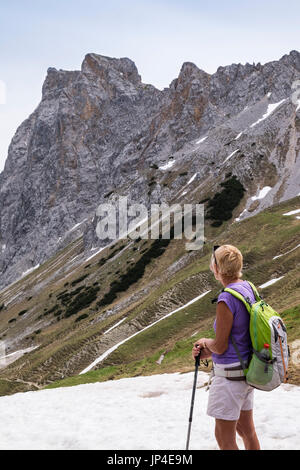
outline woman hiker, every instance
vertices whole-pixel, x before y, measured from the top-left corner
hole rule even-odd
[[[254,389],[246,383],[242,368],[234,347],[230,338],[231,333],[243,360],[248,361],[251,351],[251,342],[249,330],[249,315],[243,303],[229,293],[223,292],[219,294],[214,325],[215,333],[215,339],[201,338],[194,344],[192,355],[195,359],[201,348],[201,359],[212,357],[215,376],[213,376],[209,391],[207,414],[215,418],[215,436],[220,450],[238,450],[236,439],[236,431],[242,437],[246,450],[260,450],[260,445],[256,433],[253,418],[253,401]],[[214,274],[215,278],[225,287],[233,288],[246,297],[248,296],[251,302],[255,302],[255,297],[251,287],[247,281],[240,279],[242,275],[243,259],[241,252],[235,247],[231,245],[223,245],[215,248],[211,258],[210,269]],[[232,369],[236,372],[225,372],[229,377],[224,377],[224,370]],[[218,376],[218,370],[222,375]]]

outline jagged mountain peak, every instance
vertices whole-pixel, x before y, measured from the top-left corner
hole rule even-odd
[[[141,77],[135,64],[132,60],[126,57],[120,58],[113,58],[93,53],[86,54],[81,66],[81,71],[85,73],[90,73],[94,74],[103,78],[107,77],[104,73],[111,69],[116,71],[125,79],[136,85],[141,84]]]
[[[293,51],[279,60],[264,64],[233,64],[220,68],[211,76],[191,62],[184,62],[176,79],[162,91],[142,82],[135,63],[127,57],[113,58],[93,53],[86,54],[80,70],[68,71],[49,67],[43,87],[42,101],[32,115],[20,125],[10,145],[6,164],[0,180],[0,267],[2,271],[0,286],[7,285],[28,269],[44,261],[71,240],[83,233],[87,218],[91,218],[100,202],[106,202],[120,194],[147,205],[175,200],[191,178],[195,187],[186,197],[191,200],[200,200],[218,190],[224,161],[228,172],[232,169],[252,195],[257,187],[277,185],[273,192],[268,193],[268,205],[299,194],[299,114],[290,99],[293,80],[300,78],[299,52]],[[95,245],[92,237],[86,236],[84,240],[86,250]],[[253,184],[247,177],[254,173],[259,175]],[[268,105],[279,103],[284,103],[276,109]]]
[[[297,50],[293,50],[288,54],[283,55],[279,60],[279,62],[283,62],[287,64],[292,64],[298,68],[300,71],[300,54]],[[274,62],[276,62],[275,60]]]

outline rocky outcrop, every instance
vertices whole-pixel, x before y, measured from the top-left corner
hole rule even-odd
[[[296,195],[300,192],[299,134],[300,128],[299,110],[292,99],[292,83],[300,77],[300,55],[296,50],[278,60],[264,64],[235,64],[218,68],[215,74],[209,75],[190,62],[184,63],[177,78],[162,91],[149,84],[144,84],[134,63],[128,58],[112,58],[94,54],[86,54],[80,71],[65,71],[49,67],[42,91],[42,100],[36,109],[18,128],[10,144],[4,170],[0,176],[0,204],[1,288],[13,281],[29,268],[43,262],[83,232],[86,252],[100,243],[95,234],[95,210],[101,202],[113,202],[118,195],[127,195],[130,200],[148,205],[152,202],[190,201],[196,202],[215,191],[227,172],[232,171],[248,190],[241,206],[244,216],[252,215],[264,207]],[[254,209],[251,200],[265,185],[271,188],[264,198],[258,198]]]

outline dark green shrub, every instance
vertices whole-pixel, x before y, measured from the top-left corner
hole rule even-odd
[[[55,317],[60,316],[61,312],[62,314],[62,309],[58,309],[58,310],[54,312],[54,315]]]
[[[120,292],[126,291],[129,287],[140,279],[143,275],[145,271],[146,266],[154,259],[160,256],[164,253],[165,248],[167,247],[170,242],[170,239],[156,239],[152,244],[147,250],[132,267],[128,269],[126,273],[122,274],[119,279],[112,282],[110,286],[110,289],[104,296],[101,300],[97,302],[97,306],[101,307],[109,304],[117,298],[117,294]],[[173,233],[171,228],[171,237]]]
[[[69,291],[65,290],[61,292],[57,295],[57,299],[60,299],[61,297],[62,296],[67,292]]]
[[[61,302],[63,305],[67,305],[71,300],[73,296],[77,294],[84,289],[86,289],[86,286],[83,285],[78,287],[73,291],[64,293],[57,297]]]
[[[199,204],[202,204],[209,201],[210,200],[209,196],[208,198],[206,198],[200,201]]]
[[[29,310],[25,309],[21,311],[17,314],[20,316],[24,315],[24,314]]]
[[[95,287],[91,286],[89,286],[83,291],[85,292],[80,292],[72,301],[67,307],[65,314],[66,319],[67,318],[75,314],[84,308],[88,307],[97,297],[97,293],[100,289],[100,287],[96,286]]]
[[[223,223],[221,222],[231,219],[233,210],[240,202],[243,197],[245,190],[242,184],[238,181],[235,175],[229,179],[221,183],[223,190],[215,194],[213,198],[209,200],[206,218],[213,220],[211,225],[215,227],[219,226]]]
[[[99,265],[97,266],[101,266],[105,264],[107,260],[106,258],[101,258],[97,264]]]
[[[59,309],[59,305],[57,304],[55,305],[50,309],[46,312],[48,313],[52,313],[57,310]]]
[[[88,314],[83,314],[79,316],[75,319],[75,322],[78,322],[88,317]]]
[[[88,277],[89,274],[85,274],[80,277],[76,279],[71,282],[71,286],[73,286],[85,279],[87,277]]]
[[[112,258],[118,253],[119,249],[114,250],[112,253],[111,253],[108,255],[106,260],[108,260]]]

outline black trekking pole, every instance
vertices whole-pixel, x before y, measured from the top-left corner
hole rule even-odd
[[[192,395],[190,412],[189,421],[188,433],[187,438],[186,446],[186,450],[188,450],[189,446],[190,436],[192,420],[194,403],[195,393],[196,389],[197,379],[198,369],[200,362],[201,348],[197,357],[196,355],[195,362],[195,366],[194,381]]]

